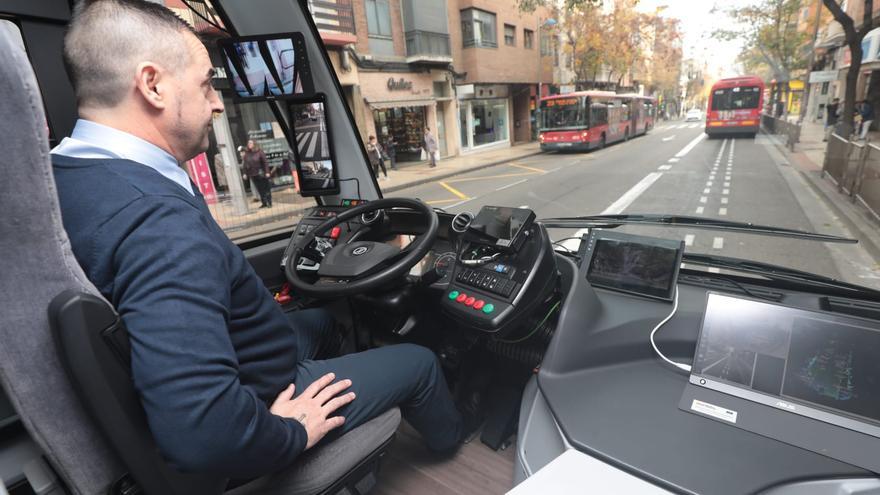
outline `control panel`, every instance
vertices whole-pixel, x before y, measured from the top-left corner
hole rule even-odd
[[[341,212],[351,207],[361,204],[365,200],[343,200],[339,206],[320,206],[310,209],[304,216],[297,226],[294,234],[281,260],[281,269],[284,270],[295,245],[309,233],[329,219],[335,217]],[[358,222],[353,221],[335,227],[315,238],[315,242],[312,247],[317,251],[324,254],[334,246],[345,236],[357,229],[350,224]],[[307,258],[301,258],[297,267],[298,271],[315,272],[321,267],[318,263]]]

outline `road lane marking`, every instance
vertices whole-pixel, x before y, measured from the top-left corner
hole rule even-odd
[[[687,234],[685,237],[685,245],[688,247],[692,246],[695,238],[695,235],[691,234]]]
[[[467,182],[481,180],[490,180],[515,177],[532,176],[537,174],[530,172],[521,172],[517,173],[512,173],[495,175],[474,177],[459,178],[455,178],[444,181],[447,183],[452,183]]]
[[[675,155],[676,159],[684,156],[688,153],[698,144],[707,137],[705,133],[701,133],[689,143],[680,151]]]
[[[723,189],[722,191],[722,195],[729,195],[729,189]]]
[[[723,207],[722,206],[719,210],[719,214],[720,216],[724,216],[727,215],[727,208]]]
[[[448,206],[448,207],[445,208],[449,208],[449,209],[457,207],[469,202],[473,200],[475,198],[469,198],[464,200],[463,200]]]
[[[701,206],[697,208],[696,211],[697,214],[703,214],[704,212],[704,208],[705,207]]]
[[[701,196],[699,201],[701,202],[699,203],[707,203],[707,199],[709,199],[705,196]]]
[[[713,249],[723,249],[724,238],[722,237],[715,237],[713,240]]]
[[[673,136],[669,136],[661,139],[663,140],[661,141],[667,142],[665,141],[669,141],[675,138],[675,135],[671,135]]]
[[[631,204],[655,182],[664,174],[657,172],[650,173],[602,212],[602,214],[618,214]]]
[[[709,188],[705,188],[703,192],[703,194],[709,194],[711,193],[711,189]]]
[[[713,273],[720,273],[720,269],[716,267],[709,267],[708,270],[708,272]]]
[[[460,191],[451,186],[445,182],[441,181],[437,183],[459,198],[463,200],[467,200],[472,199]]]
[[[700,125],[699,123],[697,124],[693,124],[688,127],[692,129],[694,128],[698,128]]]
[[[546,173],[546,171],[545,170],[518,164],[514,163],[508,163],[508,165],[522,169],[527,170],[528,170],[539,173]]]
[[[680,159],[678,158],[673,158],[675,157],[668,159],[667,162],[671,163],[675,163],[680,161]]]
[[[709,180],[706,182],[706,186],[711,187],[713,185],[713,181],[711,180]],[[712,179],[712,177],[710,174],[710,179]]]
[[[723,187],[730,187],[730,183],[729,181],[725,181],[723,184]]]
[[[550,173],[555,172],[561,169],[563,167],[557,167],[553,169],[551,169],[546,171],[546,173]]]
[[[669,170],[673,167],[670,165],[662,165],[658,167],[658,170]]]
[[[521,184],[527,181],[529,179],[522,179],[520,180],[495,189],[495,191],[500,191],[516,185]]]

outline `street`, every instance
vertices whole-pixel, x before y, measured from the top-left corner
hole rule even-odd
[[[771,142],[767,136],[708,139],[703,133],[704,122],[686,123],[678,121],[661,123],[646,135],[595,152],[575,154],[548,153],[397,191],[393,196],[416,197],[449,212],[478,211],[482,205],[524,206],[533,209],[539,218],[598,214],[635,213],[675,214],[710,217],[852,237],[847,229]],[[877,263],[861,246],[683,228],[679,229],[627,226],[622,231],[685,240],[687,251],[754,260],[807,271],[867,286],[880,287],[875,268]],[[576,250],[577,240],[563,240],[572,236],[579,237],[579,232],[555,230],[550,236],[570,248]]]
[[[303,162],[325,160],[329,159],[327,134],[323,127],[323,123],[320,118],[314,121],[305,120],[304,125],[296,125],[296,135],[298,150],[300,158]]]

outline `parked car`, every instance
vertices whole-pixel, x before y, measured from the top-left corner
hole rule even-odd
[[[702,112],[698,109],[690,109],[686,114],[685,122],[686,121],[698,121],[702,120]]]

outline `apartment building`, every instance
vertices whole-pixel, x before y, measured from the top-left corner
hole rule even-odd
[[[448,0],[448,12],[452,53],[456,75],[456,96],[458,104],[458,130],[462,151],[467,152],[497,146],[505,146],[534,139],[536,130],[535,112],[539,97],[539,87],[545,95],[553,78],[553,66],[554,62],[551,33],[545,26],[551,17],[549,8],[540,8],[530,13],[518,11],[513,0]]]

